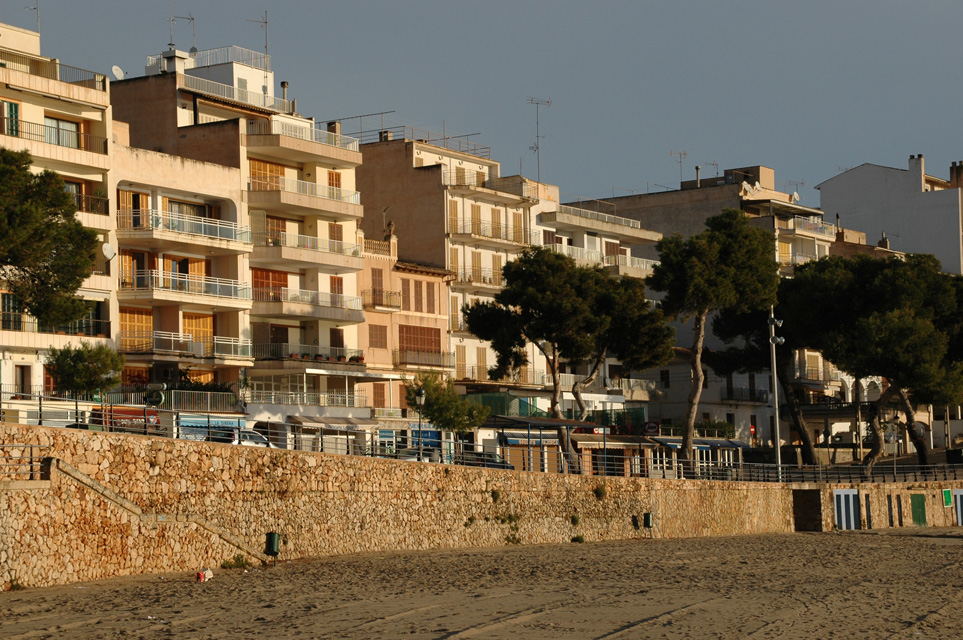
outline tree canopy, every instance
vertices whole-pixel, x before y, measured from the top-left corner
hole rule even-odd
[[[419,389],[425,389],[425,404],[420,407],[422,418],[441,430],[457,433],[462,433],[480,426],[490,413],[488,407],[472,403],[457,393],[451,380],[444,381],[436,374],[424,372],[418,374],[414,380],[406,383],[406,400],[409,408],[418,409],[416,394]]]
[[[87,342],[81,342],[79,346],[68,345],[62,348],[50,347],[46,362],[46,368],[55,381],[57,390],[75,394],[85,394],[110,389],[119,384],[124,363],[124,357],[106,345],[98,345],[94,346]]]
[[[692,319],[693,325],[693,338],[689,356],[692,375],[683,441],[683,448],[688,459],[692,459],[695,424],[704,378],[702,361],[707,319],[711,313],[726,309],[743,312],[764,309],[774,304],[779,280],[778,265],[775,260],[775,238],[771,231],[750,225],[745,212],[727,209],[706,221],[706,231],[686,239],[677,234],[660,240],[657,247],[661,259],[648,280],[650,288],[664,293],[662,308],[666,315],[684,321]]]
[[[60,177],[52,172],[31,173],[31,155],[0,148],[0,265],[3,269],[5,287],[15,294],[27,312],[42,322],[50,324],[63,324],[83,315],[85,308],[82,301],[73,296],[90,274],[98,241],[96,233],[84,227],[75,217],[76,204]]]

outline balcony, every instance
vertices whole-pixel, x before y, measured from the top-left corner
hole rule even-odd
[[[34,334],[62,334],[68,336],[79,336],[105,338],[110,338],[110,321],[85,318],[62,325],[51,325],[43,323],[24,313],[8,312],[1,312],[0,317],[0,331]],[[7,339],[4,344],[12,346],[11,340]],[[48,342],[44,343],[43,347],[49,346],[49,340],[45,338]]]
[[[62,64],[58,60],[33,56],[4,49],[0,54],[0,67],[10,72],[21,72],[40,79],[57,81],[69,85],[73,88],[81,88],[89,91],[106,92],[107,88],[106,75]],[[106,103],[106,96],[103,96],[101,101]],[[44,87],[49,91],[50,87]]]
[[[248,284],[235,280],[152,270],[139,270],[121,275],[118,293],[119,300],[162,300],[180,303],[183,308],[247,309],[251,307],[251,289]]]
[[[363,247],[365,253],[392,257],[391,246],[391,241],[383,241],[365,238]]]
[[[3,117],[0,120],[0,145],[13,150],[27,150],[35,159],[45,159],[90,168],[108,170],[110,162],[107,153],[107,138],[63,129],[59,127]],[[5,137],[16,138],[17,141],[3,139]]]
[[[442,172],[442,182],[450,191],[476,199],[507,206],[521,206],[533,204],[537,196],[535,185],[523,183],[502,178],[488,178],[484,172],[450,170],[445,168]]]
[[[406,126],[397,126],[366,131],[359,137],[361,144],[389,141],[395,139],[404,139],[416,141],[423,144],[427,144],[486,159],[491,159],[491,150],[489,146],[477,144],[464,137],[455,137]]]
[[[841,379],[841,375],[839,370],[829,366],[817,367],[810,367],[798,367],[796,373],[798,380],[805,382],[838,383]]]
[[[395,366],[403,366],[417,368],[431,367],[434,368],[454,368],[455,364],[454,353],[448,352],[435,352],[403,350],[394,350],[392,361]]]
[[[364,267],[360,245],[296,234],[271,232],[254,234],[255,249],[251,258],[257,265],[271,266],[284,270],[291,270],[292,265],[302,268],[318,268],[329,273],[342,273],[346,271],[358,271]]]
[[[365,309],[371,309],[385,311],[397,311],[401,309],[401,293],[398,291],[392,291],[380,289],[362,290],[362,304]]]
[[[503,285],[503,275],[500,270],[496,271],[489,268],[473,267],[468,268],[463,267],[457,270],[455,279],[451,283],[451,287],[474,292],[482,293],[485,292],[497,292]]]
[[[200,245],[223,250],[224,253],[245,253],[250,250],[251,234],[249,227],[239,227],[236,223],[232,222],[155,210],[118,210],[117,215],[117,228],[118,236],[129,239],[149,239],[160,243],[150,245],[156,250],[186,250],[190,247]]]
[[[72,195],[78,212],[96,214],[105,216],[109,216],[109,199],[104,197],[99,197],[73,193]]]
[[[628,277],[644,278],[651,274],[654,267],[659,264],[660,261],[637,258],[631,256],[619,255],[609,255],[604,257],[603,263],[607,272],[617,276]]]
[[[488,382],[500,384],[512,384],[534,386],[540,386],[543,384],[544,372],[531,370],[520,371],[516,371],[512,374],[498,379],[492,379],[489,374],[487,367],[474,365],[469,366],[463,365],[456,365],[455,369],[454,379],[461,381],[465,380],[483,382]]]
[[[196,341],[192,334],[159,331],[145,332],[136,332],[122,331],[119,336],[119,351],[129,353],[168,353],[186,355],[202,358],[233,359],[250,359],[252,355],[252,346],[250,340],[229,337],[215,336],[200,337]]]
[[[178,88],[207,96],[219,100],[257,108],[277,113],[294,114],[294,102],[257,92],[237,88],[233,86],[185,74],[177,74],[177,84]]]
[[[354,394],[319,392],[291,391],[257,390],[249,390],[243,395],[248,403],[282,405],[298,405],[328,407],[367,408],[367,400],[364,394]]]
[[[737,402],[768,403],[770,399],[769,391],[765,390],[750,388],[741,388],[736,387],[720,389],[722,402]]]
[[[636,244],[657,242],[662,237],[661,233],[643,229],[640,221],[594,211],[581,209],[564,205],[559,205],[558,210],[539,214],[541,224],[560,230],[579,232],[590,231],[617,238],[620,242]]]
[[[335,362],[355,364],[364,364],[363,350],[332,347],[326,347],[315,345],[304,345],[292,343],[268,343],[254,345],[254,356],[256,360],[298,360],[312,362]]]
[[[587,249],[570,245],[554,244],[542,245],[553,252],[568,256],[574,259],[579,263],[592,266],[603,264],[603,255],[600,251]]]
[[[294,163],[317,162],[319,158],[324,158],[324,164],[334,168],[350,169],[358,166],[362,162],[358,139],[330,132],[323,129],[275,120],[248,121],[245,145],[248,150],[283,159]]]
[[[275,176],[275,177],[252,178],[248,184],[248,189],[245,193],[249,205],[276,209],[280,208],[304,214],[314,214],[322,212],[333,217],[337,220],[346,220],[359,219],[363,212],[360,202],[360,193],[335,187],[326,186],[311,182]]]
[[[274,317],[286,316],[290,319],[309,320],[319,319],[340,322],[359,323],[365,321],[360,297],[307,290],[271,287],[273,288],[256,288],[253,293],[254,303],[252,315]]]
[[[506,248],[520,250],[528,246],[538,244],[538,233],[511,225],[494,224],[487,222],[468,220],[459,220],[451,232],[451,238],[470,245],[485,246],[497,249]]]
[[[779,222],[780,234],[788,232],[792,235],[796,234],[810,236],[814,236],[830,241],[835,240],[836,234],[836,226],[823,222],[821,218],[815,216],[811,217],[795,216],[792,220],[788,222],[787,226],[783,226],[782,221]]]

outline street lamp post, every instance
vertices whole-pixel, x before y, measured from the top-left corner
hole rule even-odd
[[[423,387],[419,387],[415,393],[416,401],[418,406],[419,418],[418,441],[419,461],[423,461],[423,441],[422,418],[422,412],[425,401],[426,392]]]
[[[779,404],[778,399],[778,381],[775,346],[784,344],[786,338],[776,336],[775,331],[776,327],[781,327],[784,321],[774,318],[774,309],[771,305],[768,322],[770,338],[769,337],[771,355],[772,391],[774,421],[773,438],[776,456],[777,472],[777,476],[780,482],[782,478],[781,461]]]

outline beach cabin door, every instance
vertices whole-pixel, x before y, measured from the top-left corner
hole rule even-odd
[[[925,494],[911,494],[911,502],[912,518],[914,526],[925,527],[926,525],[926,515]]]
[[[958,490],[954,490],[955,507],[956,515],[956,524],[959,526],[963,526],[963,490],[956,489]]]
[[[858,491],[853,489],[840,489],[834,491],[834,498],[836,525],[838,530],[855,530],[860,528],[860,509]]]

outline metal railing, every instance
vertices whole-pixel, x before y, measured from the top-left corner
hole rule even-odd
[[[0,66],[13,71],[17,71],[40,77],[101,91],[106,91],[106,75],[63,64],[55,59],[47,59],[28,55],[8,50],[1,50],[0,55]]]
[[[41,323],[25,313],[3,312],[0,315],[0,330],[31,333],[68,334],[96,337],[110,337],[110,321],[85,318],[63,325],[50,325]]]
[[[0,132],[4,135],[85,151],[101,154],[107,154],[107,138],[74,131],[65,130],[55,126],[51,126],[12,118],[2,117],[0,121]]]
[[[353,204],[360,204],[360,193],[358,192],[285,177],[276,176],[268,177],[251,178],[248,184],[248,191],[281,191]]]
[[[315,306],[356,310],[362,310],[361,298],[353,296],[308,290],[304,290],[285,288],[271,287],[269,288],[255,288],[253,292],[254,300],[260,302],[283,302],[307,304]]]
[[[289,391],[259,390],[249,390],[244,393],[244,397],[247,403],[287,405],[326,406],[335,407],[362,408],[367,407],[366,395],[360,394],[354,394],[319,392]]]
[[[354,134],[362,144],[366,144],[401,138],[412,140],[486,159],[491,159],[491,148],[485,145],[481,145],[468,140],[466,136],[455,137],[431,132],[407,126],[396,126],[364,131]]]
[[[600,251],[587,249],[575,246],[553,243],[542,246],[552,251],[581,261],[601,264],[603,260],[603,256]]]
[[[359,349],[353,349],[338,347],[327,347],[315,345],[305,345],[293,343],[258,343],[253,346],[254,357],[259,360],[289,359],[328,362],[349,362],[355,364],[364,363],[364,352]]]
[[[740,401],[766,403],[769,402],[769,391],[766,390],[734,387],[730,389],[725,388],[721,389],[721,401]]]
[[[466,234],[520,244],[531,245],[538,244],[538,233],[532,231],[506,224],[495,224],[485,221],[460,220],[450,232],[454,234]]]
[[[271,59],[269,54],[234,45],[198,51],[192,55],[194,68],[198,68],[231,63],[239,63],[266,71],[271,71]],[[163,67],[163,55],[149,55],[147,59],[147,74],[150,75],[159,72]]]
[[[504,384],[541,385],[544,378],[544,372],[535,370],[517,371],[510,375],[495,379],[491,378],[487,366],[471,365],[455,365],[455,380],[489,381]]]
[[[829,224],[816,219],[812,219],[804,217],[795,216],[793,222],[793,227],[798,230],[802,230],[826,236],[835,238],[836,230],[835,225]]]
[[[242,242],[251,242],[251,232],[249,227],[240,227],[234,222],[219,220],[150,209],[140,210],[118,210],[117,215],[118,231],[163,230],[204,237]]]
[[[537,197],[537,186],[523,182],[516,178],[490,178],[485,172],[452,170],[447,168],[442,171],[442,184],[449,186],[465,186],[488,189],[520,197],[532,199]]]
[[[381,307],[393,309],[401,309],[401,295],[400,291],[393,291],[381,289],[362,290],[362,303],[365,308],[374,307]]]
[[[373,407],[372,410],[373,417],[378,418],[403,418],[406,410],[401,408],[377,407]]]
[[[629,227],[635,229],[642,229],[640,221],[594,211],[577,208],[565,205],[559,205],[558,212],[559,213],[616,225]]]
[[[250,285],[235,280],[160,271],[156,270],[140,270],[120,275],[120,291],[168,291],[242,300],[251,300],[251,289]]]
[[[144,332],[132,331],[121,331],[118,337],[119,351],[129,353],[167,352],[188,354],[193,353],[193,339],[191,334],[178,333],[161,331]]]
[[[645,379],[625,378],[621,378],[617,380],[616,386],[621,389],[627,391],[631,391],[640,390],[650,392],[658,391],[662,388],[658,381]]]
[[[826,367],[810,367],[798,367],[796,375],[798,379],[815,381],[832,382],[837,382],[842,378],[839,370]]]
[[[399,366],[422,366],[452,368],[455,366],[455,354],[451,352],[436,352],[404,350],[394,350],[392,360],[393,364]]]
[[[294,103],[295,102],[257,92],[240,89],[232,86],[186,74],[177,74],[178,87],[218,98],[234,101],[269,110],[284,113],[294,113]]]
[[[243,339],[232,337],[218,336],[214,336],[203,339],[200,343],[194,343],[202,345],[204,357],[232,357],[249,358],[253,356],[252,351],[252,342],[248,339]]]
[[[178,411],[228,413],[236,413],[243,412],[243,407],[239,402],[238,396],[233,393],[227,392],[192,391],[187,390],[171,389],[163,392],[164,400],[156,409],[160,411]],[[142,386],[133,385],[107,392],[104,397],[104,402],[111,405],[143,407],[146,388]]]
[[[639,258],[618,254],[620,255],[609,255],[604,257],[603,263],[608,266],[622,266],[644,270],[651,270],[660,263],[659,261]]]
[[[29,480],[43,480],[43,460],[48,456],[51,449],[51,445],[4,444],[0,444],[0,479]]]
[[[503,285],[503,275],[501,270],[494,270],[489,268],[475,267],[463,267],[457,270],[454,282],[458,284],[468,284],[487,285],[495,287],[499,287]]]
[[[780,254],[780,263],[784,265],[801,265],[809,262],[818,259],[818,256],[811,254],[804,254],[795,252],[790,254]]]
[[[72,193],[78,212],[90,213],[102,215],[109,215],[109,199],[104,197],[99,197],[76,193]]]
[[[361,246],[357,244],[350,244],[340,241],[320,238],[305,235],[275,232],[259,233],[254,233],[254,245],[260,247],[288,247],[356,257],[361,257]]]
[[[248,121],[247,135],[279,135],[304,140],[348,150],[359,151],[359,143],[357,139],[328,131],[317,126],[311,127],[273,120],[269,121]]]

